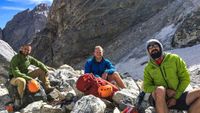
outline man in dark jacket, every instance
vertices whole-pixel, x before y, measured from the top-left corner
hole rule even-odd
[[[15,55],[12,59],[10,63],[10,67],[9,74],[11,78],[10,82],[12,85],[17,86],[17,89],[21,99],[23,98],[25,87],[26,89],[26,84],[28,81],[37,77],[42,81],[45,87],[44,87],[47,93],[51,92],[54,88],[50,86],[50,83],[48,79],[48,70],[46,66],[41,62],[37,60],[28,54],[32,53],[31,52],[31,48],[32,49],[30,45],[22,45],[20,49],[18,54]],[[37,69],[31,72],[29,72],[28,67],[31,65],[35,65],[33,66],[39,67],[39,69]]]
[[[88,59],[85,65],[85,73],[92,73],[97,77],[101,77],[106,80],[107,80],[112,83],[112,81],[115,81],[120,88],[125,88],[125,85],[122,80],[118,72],[116,72],[116,70],[114,66],[112,64],[108,59],[104,59],[103,54],[103,48],[100,46],[96,46],[94,52],[94,57],[90,59]]]
[[[173,109],[183,110],[187,110],[188,112],[189,113],[200,113],[200,89],[196,89],[191,91],[185,91],[186,87],[189,85],[190,81],[190,77],[185,63],[182,58],[175,54],[168,53],[164,53],[162,44],[157,40],[155,39],[150,39],[152,40],[147,41],[147,47],[146,45],[147,53],[150,59],[144,70],[144,91],[147,93],[151,93],[155,104],[156,110],[157,113],[167,113],[169,112],[168,108]]]

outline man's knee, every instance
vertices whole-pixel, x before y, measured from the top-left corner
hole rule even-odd
[[[38,73],[41,75],[47,76],[45,72],[46,71],[44,71],[41,69],[37,69]]]
[[[26,80],[25,79],[21,77],[19,77],[11,79],[10,83],[15,86],[25,86],[26,84]]]
[[[113,77],[111,78],[119,78],[120,76],[118,72],[114,72],[111,76]]]
[[[161,98],[165,97],[166,91],[166,89],[162,86],[158,86],[155,91],[155,97],[157,98]]]
[[[19,77],[16,81],[17,86],[25,87],[26,85],[26,80],[25,79],[20,77],[20,79]]]

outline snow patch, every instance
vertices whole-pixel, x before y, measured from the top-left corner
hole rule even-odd
[[[148,59],[147,56],[143,56],[145,57],[142,57],[138,59],[132,58],[128,60],[124,61],[126,62],[121,62],[116,65],[117,70],[121,73],[125,73],[127,72],[135,79],[139,79],[137,78],[143,79],[143,71]],[[166,51],[172,53],[177,54],[185,61],[187,65],[190,70],[194,70],[199,67],[200,69],[200,44],[198,45],[196,45],[191,47],[176,49],[168,51]]]

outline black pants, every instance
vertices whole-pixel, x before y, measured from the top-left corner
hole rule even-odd
[[[176,105],[173,106],[168,109],[184,110],[188,110],[190,106],[191,105],[187,105],[186,103],[186,99],[188,92],[184,92],[176,102]],[[152,96],[153,95],[150,95],[149,100],[150,105],[155,107],[155,102]]]

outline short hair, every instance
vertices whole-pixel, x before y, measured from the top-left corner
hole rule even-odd
[[[97,47],[96,45],[94,51],[97,49],[99,49],[103,51],[103,49],[99,44]]]

